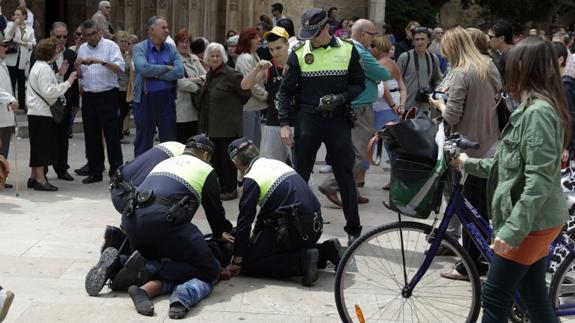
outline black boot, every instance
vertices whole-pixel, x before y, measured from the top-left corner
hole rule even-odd
[[[150,280],[151,276],[147,271],[145,267],[147,261],[136,249],[132,254],[124,265],[124,266],[117,274],[112,281],[111,285],[111,289],[115,291],[124,290],[128,288],[129,286],[134,285],[140,286],[146,283]]]
[[[337,267],[343,255],[342,246],[338,239],[328,239],[318,246],[319,254],[318,269],[325,269],[327,265],[327,261],[329,261],[335,266],[335,270],[337,270]]]
[[[101,290],[107,281],[111,276],[117,270],[120,265],[118,252],[115,248],[112,247],[105,249],[96,265],[90,269],[85,279],[85,288],[89,296],[96,296]]]
[[[306,249],[304,253],[304,257],[302,266],[303,271],[302,286],[311,286],[318,278],[318,273],[317,268],[319,257],[319,251],[314,248],[309,248],[311,249]]]
[[[149,296],[148,295],[145,290],[142,289],[135,285],[129,286],[128,292],[135,306],[137,312],[142,315],[149,316],[153,316],[154,312],[154,307]]]
[[[183,304],[179,302],[175,302],[175,303],[170,304],[169,314],[169,318],[174,319],[183,319],[186,315],[188,311],[188,310]]]
[[[120,248],[125,239],[127,238],[123,231],[120,228],[108,225],[107,225],[105,230],[104,237],[104,242],[101,248],[102,253],[107,247],[113,247],[120,251],[121,254],[124,254]],[[126,246],[123,247],[126,249]]]

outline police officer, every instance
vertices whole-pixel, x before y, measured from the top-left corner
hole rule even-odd
[[[348,234],[348,244],[360,235],[361,228],[357,204],[357,193],[353,174],[354,154],[351,139],[351,130],[353,123],[353,117],[349,105],[365,88],[365,75],[360,63],[360,57],[352,42],[330,35],[326,11],[318,8],[307,9],[302,17],[302,27],[298,38],[306,41],[294,46],[287,63],[288,70],[278,93],[278,106],[282,140],[287,145],[295,145],[295,168],[305,181],[308,181],[315,162],[316,154],[322,142],[325,144],[341,194],[344,215],[346,220],[345,230]],[[296,97],[297,109],[295,132],[293,139],[289,123],[290,101]]]
[[[220,271],[220,264],[212,254],[202,234],[196,226],[190,222],[199,205],[203,206],[214,236],[233,242],[233,237],[227,234],[233,226],[225,217],[225,213],[219,195],[218,179],[214,169],[208,164],[215,149],[214,145],[206,136],[198,135],[187,142],[185,152],[181,155],[164,160],[154,167],[145,179],[136,189],[136,206],[131,213],[123,214],[122,224],[134,252],[124,266],[112,280],[112,290],[123,290],[133,284],[142,284],[151,278],[179,283],[195,278],[208,282],[216,281]],[[111,247],[104,250],[97,265],[90,270],[86,278],[85,286],[89,295],[97,295],[106,282],[114,273],[118,265],[117,249]],[[146,266],[148,259],[154,260],[155,266]],[[170,259],[170,262],[157,262],[162,259]]]
[[[337,266],[341,257],[341,247],[337,239],[328,240],[316,247],[316,243],[322,234],[323,224],[320,204],[308,185],[292,168],[280,161],[259,157],[259,151],[252,141],[244,137],[232,142],[228,148],[229,156],[244,177],[243,192],[239,205],[240,211],[235,232],[234,255],[232,262],[228,268],[232,275],[237,275],[240,271],[244,274],[252,276],[264,276],[276,278],[282,278],[294,276],[303,276],[302,281],[303,286],[310,286],[318,277],[317,268],[325,268],[327,260]],[[256,209],[259,204],[260,210],[252,233],[252,224],[256,218]]]

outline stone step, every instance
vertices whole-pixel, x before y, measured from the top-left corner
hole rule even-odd
[[[17,130],[17,137],[24,138],[28,138],[29,134],[28,129],[28,123],[27,116],[24,111],[19,110],[16,112]],[[73,128],[72,133],[83,133],[83,121],[79,112],[74,120]],[[132,117],[130,120],[130,128],[132,129],[136,128]]]

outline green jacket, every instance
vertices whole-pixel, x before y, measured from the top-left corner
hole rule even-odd
[[[560,118],[551,105],[543,100],[536,99],[527,107],[523,104],[511,115],[510,122],[504,130],[494,158],[484,159],[468,158],[464,165],[465,171],[472,175],[488,179],[487,193],[490,201],[489,211],[495,235],[514,247],[518,247],[524,238],[531,232],[561,226],[567,221],[568,215],[567,207],[560,183],[561,177],[561,157],[564,139],[564,129]]]

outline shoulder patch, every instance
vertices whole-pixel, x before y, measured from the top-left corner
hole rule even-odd
[[[295,45],[292,47],[292,51],[295,51],[301,48],[302,48],[305,43],[305,41],[301,41],[299,42]]]

